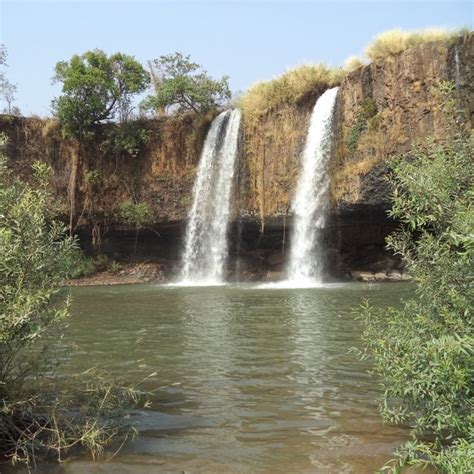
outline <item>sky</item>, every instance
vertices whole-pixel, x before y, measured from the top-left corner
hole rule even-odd
[[[188,54],[214,77],[229,76],[232,91],[243,91],[256,81],[270,79],[303,62],[323,62],[335,66],[342,65],[348,56],[362,54],[365,47],[377,33],[393,28],[416,29],[431,27],[455,28],[474,25],[474,2],[454,0],[436,1],[380,1],[218,0],[161,0],[123,1],[62,0],[12,1],[0,0],[0,42],[6,46],[8,53],[7,77],[18,86],[17,103],[24,115],[49,116],[51,99],[60,94],[60,84],[53,85],[51,80],[56,63],[91,49],[99,48],[110,54],[118,51],[132,55],[145,64],[148,60],[177,51]]]

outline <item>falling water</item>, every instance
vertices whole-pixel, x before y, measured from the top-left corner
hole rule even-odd
[[[189,215],[182,266],[181,284],[188,285],[214,285],[223,283],[224,266],[227,254],[227,234],[236,160],[238,153],[241,114],[239,110],[222,112],[213,122],[206,138],[200,160],[193,192],[193,202]]]
[[[458,46],[456,43],[455,48],[455,81],[457,97],[459,100],[460,96],[460,79],[461,75],[460,70],[460,62],[459,55]]]
[[[296,287],[314,286],[321,282],[322,272],[322,252],[320,246],[321,230],[325,224],[329,182],[327,167],[331,152],[332,144],[332,124],[338,89],[337,87],[323,93],[315,105],[312,114],[305,147],[302,158],[302,166],[297,186],[296,194],[292,203],[292,208],[294,219],[288,275],[288,283]]]

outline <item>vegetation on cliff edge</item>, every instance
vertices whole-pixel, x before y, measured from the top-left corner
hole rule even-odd
[[[339,85],[345,74],[345,70],[338,68],[331,68],[321,63],[322,64],[310,65],[308,64],[289,70],[281,76],[269,81],[256,83],[239,99],[237,105],[242,109],[245,119],[250,121],[266,115],[280,107],[289,104],[296,104],[301,102],[316,91]]]
[[[150,63],[150,70],[155,94],[148,96],[141,106],[146,110],[155,110],[160,116],[172,111],[179,113],[189,111],[200,113],[225,105],[231,97],[227,75],[219,79],[214,79],[198,64],[191,61],[190,56],[185,56],[181,53],[177,53],[161,56]]]

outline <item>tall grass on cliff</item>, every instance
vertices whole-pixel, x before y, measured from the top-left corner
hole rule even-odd
[[[416,31],[408,31],[400,29],[395,29],[383,32],[377,35],[373,40],[365,49],[364,57],[350,56],[345,63],[345,68],[348,73],[355,70],[369,62],[393,57],[411,48],[427,43],[435,42],[449,45],[456,41],[456,39],[472,32],[468,29],[451,30],[440,28],[427,28],[427,29]]]
[[[78,375],[71,374],[66,378],[58,376],[55,371],[60,354],[55,351],[53,342],[61,337],[62,324],[69,315],[69,298],[61,287],[76,259],[78,250],[74,239],[68,236],[65,226],[54,220],[53,201],[48,191],[47,167],[38,163],[34,168],[35,185],[29,185],[21,181],[8,171],[4,157],[0,155],[0,461],[23,462],[29,465],[34,464],[37,456],[54,455],[60,461],[70,448],[81,446],[89,450],[94,456],[100,454],[106,445],[122,431],[124,420],[124,409],[137,401],[137,393],[132,389],[117,386],[91,371]],[[4,138],[0,136],[0,145],[4,145]]]
[[[338,85],[341,81],[345,74],[344,69],[333,69],[321,63],[322,64],[311,65],[307,64],[289,70],[282,75],[272,80],[259,82],[253,85],[238,101],[237,105],[243,112],[244,116],[247,120],[256,119],[265,115],[275,110],[284,105],[302,102],[306,98],[319,89],[321,90]]]
[[[404,302],[401,308],[393,307],[382,309],[364,305],[362,312],[365,330],[363,336],[366,348],[365,356],[370,356],[374,362],[374,372],[382,378],[385,390],[380,403],[381,411],[385,420],[394,423],[406,423],[412,425],[412,440],[404,444],[398,451],[399,459],[391,466],[392,472],[399,472],[403,466],[421,466],[430,465],[443,472],[462,474],[472,473],[474,461],[474,323],[472,315],[474,246],[474,171],[472,165],[474,154],[474,135],[457,114],[452,83],[444,83],[438,92],[443,99],[448,139],[441,143],[427,142],[391,163],[393,191],[391,215],[400,222],[400,229],[388,238],[388,247],[401,256],[416,285],[416,296]]]
[[[390,30],[382,33],[376,36],[371,44],[366,48],[365,53],[369,59],[373,61],[397,55],[411,48],[425,43],[434,42],[443,42],[447,43],[463,33],[462,31],[452,31],[445,29],[432,28],[413,32],[398,29]]]

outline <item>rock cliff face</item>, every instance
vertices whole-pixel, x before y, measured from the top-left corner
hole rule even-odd
[[[445,134],[439,100],[433,89],[439,81],[448,80],[455,82],[458,101],[471,125],[474,121],[474,35],[470,34],[451,46],[435,43],[425,44],[393,57],[360,68],[347,75],[340,87],[337,111],[337,128],[330,170],[332,207],[325,237],[328,254],[328,272],[338,276],[346,274],[351,269],[376,271],[397,268],[400,263],[384,252],[384,238],[396,225],[386,217],[389,194],[384,178],[388,160],[429,136],[441,140]],[[198,117],[192,115],[143,122],[149,138],[144,148],[134,157],[126,153],[117,154],[103,146],[90,145],[81,153],[75,221],[84,246],[92,250],[92,242],[119,258],[131,253],[135,231],[121,224],[117,216],[118,205],[126,200],[146,202],[153,216],[140,237],[139,251],[143,258],[166,259],[176,263],[182,241],[187,211],[191,202],[192,187],[202,145],[213,115]],[[232,245],[233,261],[247,277],[278,274],[283,268],[291,234],[290,204],[299,170],[299,159],[305,140],[312,107],[323,90],[317,90],[303,102],[277,110],[252,125],[244,120],[244,144],[239,165],[238,193],[235,200]],[[72,158],[76,152],[74,144],[62,139],[58,125],[53,120],[23,119],[4,116],[0,118],[0,130],[9,136],[8,154],[13,168],[24,177],[29,178],[31,163],[37,159],[47,162],[54,169],[51,184],[64,216],[68,211],[68,191]]]

